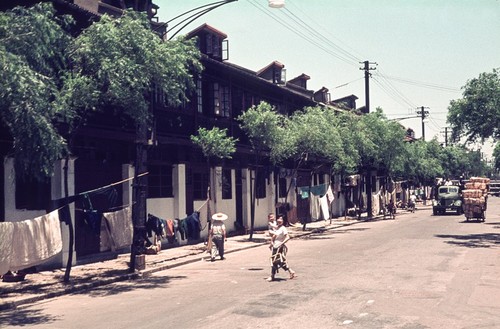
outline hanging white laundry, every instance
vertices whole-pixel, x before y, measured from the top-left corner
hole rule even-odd
[[[38,218],[13,223],[14,227],[12,249],[12,255],[10,269],[15,271],[42,264],[50,258],[62,251],[62,237],[58,209],[52,212]]]
[[[333,202],[334,200],[334,196],[333,192],[331,188],[331,186],[329,186],[326,194],[328,202],[329,203]]]
[[[131,207],[128,207],[121,210],[114,212],[103,213],[104,219],[108,222],[112,240],[113,238],[114,246],[117,249],[126,247],[132,245],[133,233],[133,229],[131,211]]]
[[[326,220],[330,218],[328,202],[327,197],[325,194],[322,198],[321,196],[319,200],[320,202],[320,207],[321,211],[322,219]]]
[[[13,234],[14,226],[12,222],[0,222],[0,275],[4,274],[10,270],[11,258],[12,250]]]

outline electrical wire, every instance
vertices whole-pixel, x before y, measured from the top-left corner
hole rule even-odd
[[[269,12],[266,7],[260,4],[255,0],[249,0],[249,3],[262,12],[277,22],[284,27],[305,40],[310,43],[322,50],[328,54],[350,65],[358,67],[358,63],[350,59],[345,57],[345,54],[339,54],[338,50],[334,50],[330,49],[323,45],[324,41],[318,41],[311,37],[311,35],[307,35],[308,29],[302,31],[293,27],[295,25],[299,25],[303,27],[303,24],[292,18],[290,14],[283,14],[286,16],[295,24],[293,25],[289,23],[285,20],[279,19],[277,15]],[[279,11],[283,13],[291,11],[289,11]]]
[[[380,72],[376,72],[375,75],[382,76],[386,79],[393,80],[399,82],[408,84],[437,90],[450,92],[457,93],[461,91],[460,89],[452,87],[435,84],[423,82],[396,77],[385,75]]]

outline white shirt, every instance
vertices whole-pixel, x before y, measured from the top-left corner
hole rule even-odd
[[[281,226],[276,229],[277,230],[272,231],[272,235],[274,235],[273,247],[276,248],[280,247],[281,246],[288,235],[288,232],[285,226]]]

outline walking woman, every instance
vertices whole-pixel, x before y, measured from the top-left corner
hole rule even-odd
[[[272,250],[271,261],[272,267],[271,272],[271,276],[265,279],[270,282],[275,280],[275,276],[279,269],[282,268],[286,271],[288,271],[291,279],[295,278],[295,273],[288,265],[286,258],[287,248],[286,244],[290,237],[286,228],[283,224],[283,216],[279,215],[277,221],[277,229],[273,231],[270,231],[272,243]]]
[[[210,231],[210,236],[212,241],[211,256],[211,262],[215,261],[215,256],[219,255],[221,260],[224,260],[224,242],[227,241],[226,232],[226,228],[223,222],[229,217],[223,213],[217,213],[212,216],[213,222]]]

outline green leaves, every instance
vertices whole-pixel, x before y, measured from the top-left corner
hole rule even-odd
[[[292,152],[288,147],[292,147],[293,142],[289,138],[289,132],[286,128],[287,122],[285,117],[280,114],[269,104],[265,102],[261,102],[258,106],[253,106],[238,117],[237,120],[241,122],[240,125],[241,129],[247,134],[254,149],[259,156],[268,151],[271,159],[275,163],[285,158]]]
[[[231,159],[233,154],[236,150],[235,144],[238,140],[227,136],[227,129],[222,129],[215,127],[209,130],[205,128],[198,128],[198,135],[192,135],[191,140],[194,144],[200,147],[205,157],[209,160],[213,158],[222,159],[226,158]]]
[[[8,128],[13,138],[14,144],[14,156],[18,175],[24,176],[33,176],[41,180],[51,175],[54,161],[61,157],[66,148],[65,141],[58,133],[52,122],[56,111],[52,104],[52,100],[56,97],[57,86],[60,82],[58,72],[66,66],[66,61],[62,52],[69,42],[70,38],[66,32],[56,21],[52,7],[48,4],[39,4],[27,9],[18,7],[11,11],[0,14],[0,76],[0,118]]]
[[[76,72],[95,80],[96,87],[100,92],[99,98],[101,106],[111,105],[120,108],[127,117],[131,118],[138,123],[148,121],[149,102],[145,96],[150,90],[154,86],[163,91],[168,103],[176,105],[187,99],[186,95],[188,90],[194,87],[192,76],[201,72],[200,55],[193,42],[180,39],[169,42],[164,42],[149,29],[149,24],[145,15],[128,10],[122,17],[114,19],[104,15],[99,22],[95,23],[83,32],[75,41],[72,47],[72,57]]]
[[[449,107],[448,120],[452,127],[452,136],[455,140],[459,140],[463,135],[467,136],[467,141],[472,142],[480,140],[483,141],[490,137],[500,140],[500,73],[499,69],[493,69],[492,73],[482,73],[476,78],[469,80],[463,88],[463,99],[452,100]]]
[[[139,123],[149,120],[149,94],[152,88],[163,91],[166,100],[171,104],[178,104],[187,99],[186,95],[190,88],[194,88],[193,76],[201,72],[200,55],[193,42],[180,39],[170,42],[164,42],[152,31],[145,15],[134,12],[127,12],[120,18],[114,19],[105,15],[75,38],[68,33],[73,19],[66,16],[58,16],[50,3],[41,3],[29,8],[19,7],[0,15],[0,118],[9,129],[14,141],[14,157],[19,174],[33,176],[42,180],[51,175],[54,162],[64,156],[68,151],[65,138],[69,138],[96,111],[109,111],[118,109],[125,117]]]

